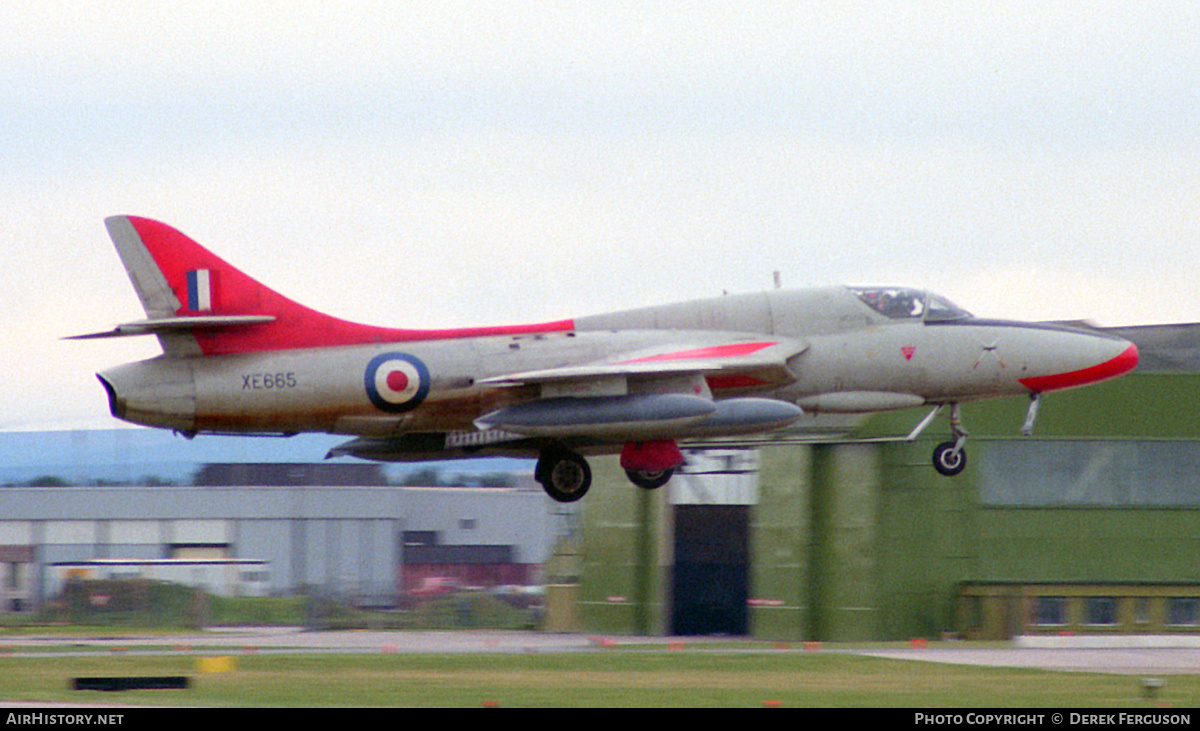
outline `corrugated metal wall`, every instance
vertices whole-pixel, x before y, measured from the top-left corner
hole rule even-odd
[[[401,580],[401,534],[406,529],[434,531],[445,544],[510,545],[517,562],[538,564],[548,559],[554,538],[548,498],[539,490],[327,487],[263,488],[122,488],[0,488],[0,545],[30,546],[36,559],[34,582],[38,603],[55,590],[44,567],[52,563],[94,558],[167,558],[198,554],[260,559],[270,562],[270,590],[284,594],[311,586],[346,597],[379,598],[395,596]]]

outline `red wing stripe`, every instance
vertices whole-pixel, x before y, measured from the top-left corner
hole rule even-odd
[[[619,364],[626,364],[667,361],[697,359],[734,357],[748,355],[778,344],[777,342],[755,342],[751,343],[740,343],[664,353],[620,362]]]
[[[770,385],[767,381],[745,374],[732,374],[730,375],[719,375],[705,377],[709,387],[713,391],[723,390],[744,389],[757,388]]]

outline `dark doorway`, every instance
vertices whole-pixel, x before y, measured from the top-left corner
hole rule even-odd
[[[749,562],[749,505],[676,505],[675,509],[672,635],[748,635]]]

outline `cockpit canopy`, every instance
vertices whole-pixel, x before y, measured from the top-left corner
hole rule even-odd
[[[954,320],[971,317],[970,313],[938,295],[920,290],[900,287],[848,287],[862,302],[873,310],[892,319],[907,319],[934,322]]]

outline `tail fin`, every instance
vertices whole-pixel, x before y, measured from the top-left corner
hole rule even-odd
[[[172,227],[147,218],[117,216],[106,219],[105,224],[149,319],[117,327],[114,335],[154,333],[159,336],[167,355],[213,355],[409,339],[407,331],[361,325],[334,318],[299,304],[269,289]]]
[[[451,330],[411,330],[375,327],[334,318],[297,303],[264,286],[170,226],[147,218],[117,216],[106,219],[106,226],[149,319],[120,326],[110,332],[76,336],[81,338],[147,334],[157,334],[167,356],[212,355],[475,336],[539,333],[574,329],[571,320],[532,325]]]

